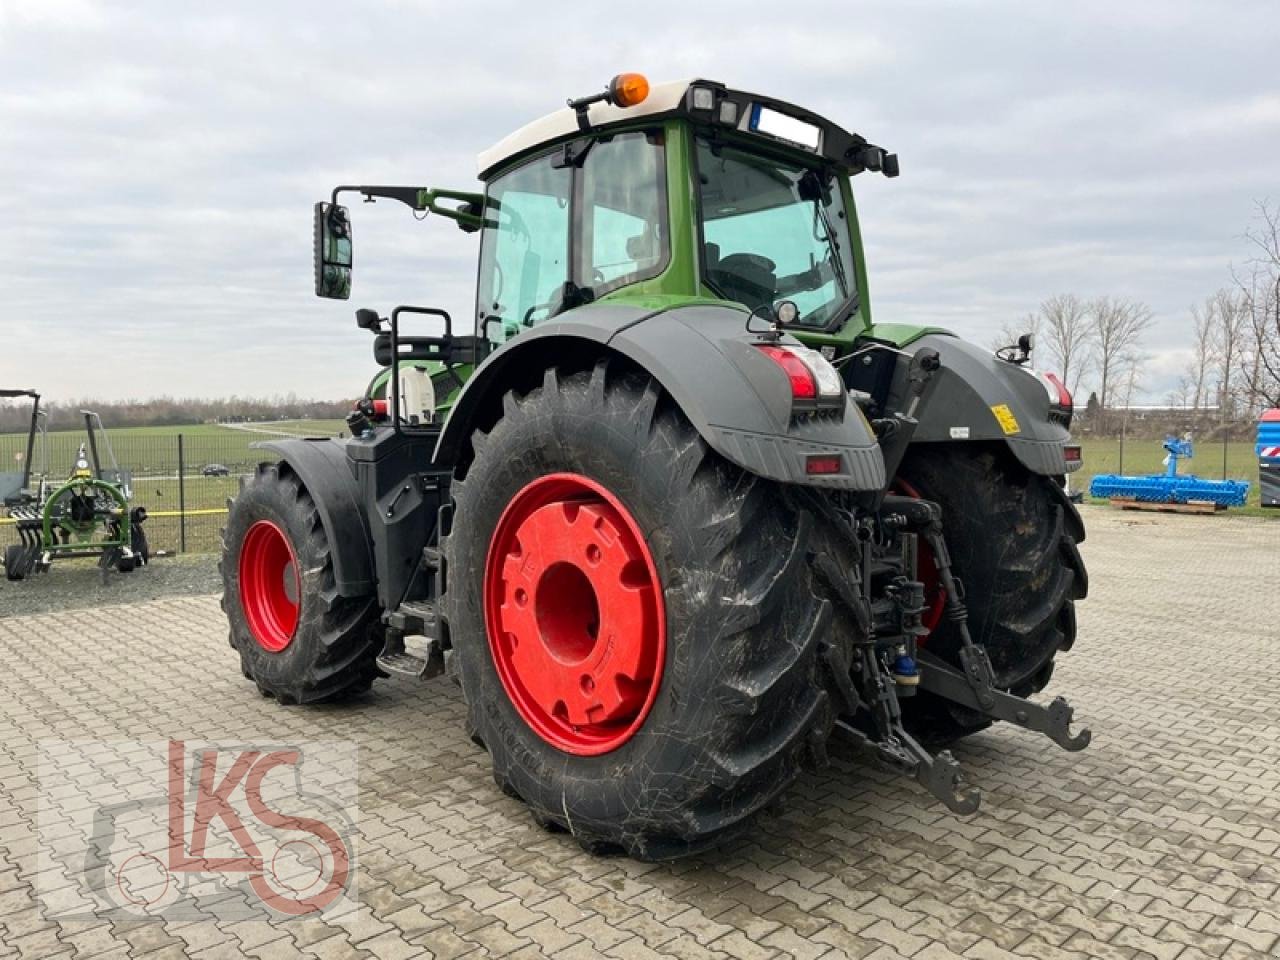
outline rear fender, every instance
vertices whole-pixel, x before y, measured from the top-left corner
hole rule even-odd
[[[753,345],[758,337],[745,331],[746,312],[720,305],[686,305],[657,311],[620,304],[599,304],[570,311],[555,321],[543,323],[504,344],[483,363],[459,395],[435,451],[436,464],[453,463],[466,455],[472,430],[486,429],[500,416],[502,396],[508,389],[536,387],[546,367],[569,363],[588,364],[601,357],[620,356],[651,375],[680,408],[707,444],[724,458],[750,472],[780,482],[853,490],[879,490],[885,485],[884,465],[876,439],[858,408],[846,397],[842,416],[811,417],[802,421],[793,419],[790,391],[782,372]],[[806,457],[815,454],[840,454],[844,468],[838,475],[808,476],[805,471]]]
[[[372,595],[376,589],[371,533],[361,503],[355,474],[347,456],[345,442],[332,439],[287,439],[256,444],[256,449],[269,451],[286,464],[297,477],[315,504],[329,543],[337,592],[342,596],[354,597]]]
[[[957,337],[931,333],[915,340],[908,349],[911,353],[926,346],[938,351],[942,365],[933,392],[919,414],[920,422],[912,442],[1003,441],[1028,471],[1057,477],[1079,468],[1079,462],[1066,462],[1064,448],[1071,436],[1068,429],[1050,418],[1050,397],[1038,377],[1026,368],[1002,361],[981,347]],[[899,363],[888,402],[890,409],[901,408],[906,390],[906,358]]]

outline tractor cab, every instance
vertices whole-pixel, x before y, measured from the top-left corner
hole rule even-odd
[[[404,202],[419,211],[452,217],[464,231],[481,233],[475,316],[476,340],[449,357],[430,360],[405,347],[399,359],[429,371],[443,406],[477,362],[510,339],[575,309],[600,303],[660,307],[701,301],[759,315],[831,356],[846,353],[871,323],[865,271],[850,178],[867,170],[897,176],[898,157],[802,107],[702,80],[650,84],[639,74],[620,74],[600,93],[576,100],[511,134],[478,157],[483,194],[404,187],[338,187],[330,202],[316,205],[316,293],[346,299],[351,289],[351,222],[338,197],[343,191]],[[369,396],[384,396],[391,379],[386,370],[370,385]]]
[[[512,134],[478,158],[486,199],[477,299],[477,322],[497,344],[544,320],[589,303],[700,297],[775,316],[778,303],[791,302],[784,325],[799,331],[851,340],[868,322],[858,290],[863,269],[849,177],[870,168],[897,175],[896,157],[801,107],[701,80],[666,83],[652,87],[633,73],[615,78],[606,93],[578,100]]]

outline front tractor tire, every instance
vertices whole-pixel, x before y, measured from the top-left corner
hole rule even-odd
[[[899,490],[937,502],[942,508],[944,535],[955,573],[963,585],[972,640],[986,647],[998,687],[1023,698],[1043,690],[1052,675],[1057,653],[1069,650],[1076,639],[1075,603],[1087,593],[1087,576],[1077,545],[1084,540],[1083,521],[1052,478],[1028,472],[1003,446],[971,444],[921,444],[912,448],[899,473]],[[986,728],[991,720],[968,709],[923,692],[903,705],[904,720],[909,730],[924,742],[938,746]],[[926,585],[926,625],[933,628],[922,647],[959,667],[959,630],[943,614],[940,587],[931,578],[932,556],[922,549],[922,577]]]
[[[230,624],[230,645],[239,653],[242,671],[265,694],[289,704],[313,702],[367,689],[378,674],[375,659],[380,649],[379,613],[374,597],[339,597],[336,592],[330,544],[312,498],[286,464],[262,464],[230,505],[219,566],[224,586],[222,606]]]
[[[666,859],[698,851],[738,831],[796,778],[808,749],[820,749],[834,722],[819,652],[831,631],[832,607],[814,594],[806,553],[812,521],[773,484],[742,472],[717,456],[648,377],[602,364],[567,376],[549,368],[540,387],[505,397],[503,415],[489,432],[473,435],[474,460],[452,487],[455,509],[451,533],[443,540],[447,584],[442,609],[468,711],[469,734],[489,751],[498,787],[527,803],[539,824],[568,831],[589,851],[620,850],[639,859]]]

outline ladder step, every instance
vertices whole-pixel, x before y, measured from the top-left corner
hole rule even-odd
[[[430,665],[428,657],[420,657],[406,651],[386,655],[380,655],[377,659],[377,664],[381,669],[390,674],[412,677],[416,679],[424,677],[427,673]]]
[[[421,653],[406,649],[403,636],[396,634],[389,634],[383,650],[376,660],[378,667],[388,674],[405,676],[417,679],[426,679],[440,675],[444,670],[444,660],[442,651],[436,641],[430,639]]]

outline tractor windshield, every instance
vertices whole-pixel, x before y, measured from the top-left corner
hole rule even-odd
[[[703,276],[716,294],[751,308],[791,299],[799,308],[798,325],[821,329],[830,328],[857,299],[850,232],[837,176],[697,138],[697,152]]]

